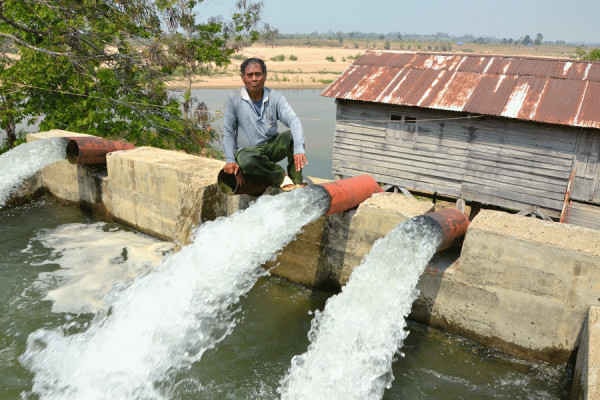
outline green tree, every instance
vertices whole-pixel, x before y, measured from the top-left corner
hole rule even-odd
[[[525,37],[521,40],[521,44],[527,46],[531,45],[533,41],[529,35],[525,35]]]
[[[169,69],[176,68],[183,72],[186,85],[183,95],[182,105],[183,111],[183,134],[187,142],[191,144],[192,149],[205,148],[208,141],[212,139],[212,129],[207,132],[203,129],[202,119],[196,111],[200,111],[194,105],[201,105],[192,96],[192,89],[193,81],[196,75],[209,72],[213,67],[221,67],[229,63],[233,53],[241,47],[245,46],[259,38],[259,33],[256,29],[262,6],[262,2],[253,2],[245,0],[237,0],[231,22],[227,22],[212,18],[200,23],[196,17],[196,9],[204,0],[158,0],[157,3],[167,22],[168,32],[155,45],[166,45],[166,52],[157,59],[158,63]],[[155,54],[160,54],[161,50],[157,49]]]
[[[600,61],[600,48],[594,48],[587,53],[584,58],[585,60],[594,61]]]
[[[186,78],[203,66],[224,64],[244,38],[253,38],[253,26],[259,16],[261,4],[240,0],[230,22],[212,20],[198,24],[192,8],[202,1],[155,0],[56,0],[52,1],[26,0],[0,0],[0,48],[6,49],[0,57],[0,127],[12,134],[15,125],[28,117],[42,116],[41,129],[58,128],[126,139],[135,143],[198,151],[207,144],[209,136],[190,123],[191,97],[187,91],[182,102],[189,112],[182,114],[180,102],[168,95],[164,80],[177,68],[183,69]]]
[[[542,33],[537,33],[534,42],[535,45],[541,45],[543,42],[543,38],[544,38]]]

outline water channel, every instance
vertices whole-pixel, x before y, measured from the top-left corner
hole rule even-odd
[[[26,349],[27,338],[41,328],[63,331],[66,336],[83,332],[93,323],[95,306],[103,298],[97,294],[107,290],[106,274],[130,261],[124,275],[130,281],[147,272],[158,261],[142,257],[151,253],[158,257],[170,250],[153,240],[114,224],[98,222],[75,207],[65,206],[47,197],[23,206],[0,210],[0,254],[4,255],[0,261],[0,400],[40,398],[30,393],[34,376],[20,361]],[[277,399],[280,382],[288,371],[292,357],[304,353],[309,343],[307,337],[313,313],[322,309],[330,293],[305,288],[274,277],[262,277],[242,300],[236,315],[237,326],[223,341],[206,350],[201,359],[184,368],[170,372],[167,379],[156,384],[166,399]],[[405,340],[402,353],[393,363],[394,382],[382,397],[387,400],[414,399],[564,399],[567,375],[564,367],[524,362],[480,346],[470,341],[409,322],[410,335]],[[99,285],[83,285],[88,272],[94,277],[91,281]],[[108,284],[125,285],[127,281],[113,281]],[[118,359],[109,357],[108,362],[118,365]]]
[[[31,390],[37,376],[31,373],[31,363],[24,356],[28,344],[42,355],[44,343],[32,343],[32,333],[42,330],[58,332],[66,338],[86,332],[99,317],[111,313],[111,298],[153,270],[170,250],[170,246],[115,224],[98,221],[74,207],[64,205],[46,197],[23,206],[0,209],[0,379],[0,399],[39,399]],[[235,328],[204,350],[200,358],[167,370],[161,379],[153,383],[156,392],[166,399],[279,399],[278,388],[289,370],[292,357],[304,353],[309,343],[307,336],[314,311],[322,309],[331,293],[308,289],[276,278],[266,276],[260,278],[241,300],[233,315]],[[392,363],[394,379],[382,399],[564,399],[568,373],[563,366],[551,366],[520,361],[465,340],[410,322],[407,326],[411,333],[405,340],[401,353]],[[333,101],[318,97],[318,91],[285,91],[285,95],[303,120],[311,163],[306,174],[327,177],[335,112]],[[204,90],[194,93],[212,109],[219,109],[230,90]],[[109,354],[100,362],[118,365],[118,358]],[[107,387],[105,395],[92,398],[110,398],[111,389]],[[80,379],[79,371],[74,369],[72,380]],[[104,382],[90,382],[101,387]],[[71,398],[58,396],[41,398]]]

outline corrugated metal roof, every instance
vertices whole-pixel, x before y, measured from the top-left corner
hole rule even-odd
[[[323,92],[324,96],[345,99],[492,115],[549,123],[600,129],[600,62],[586,62],[552,59],[511,56],[469,55],[375,51],[367,53],[358,59],[334,82]]]

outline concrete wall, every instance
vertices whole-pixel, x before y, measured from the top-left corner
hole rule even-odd
[[[472,222],[467,232],[459,259],[438,281],[423,282],[422,297],[430,306],[426,320],[432,325],[461,332],[493,346],[527,358],[539,358],[554,362],[566,362],[576,347],[579,334],[589,305],[600,304],[600,231],[494,211],[483,210]]]
[[[369,198],[353,211],[321,218],[305,227],[296,240],[288,245],[271,265],[277,266],[270,273],[310,286],[338,287],[346,283],[353,268],[358,265],[364,256],[368,253],[373,242],[384,235],[405,219],[427,212],[433,208],[433,204],[397,194],[387,193],[378,193]]]
[[[52,194],[60,199],[71,202],[84,203],[90,206],[98,206],[102,204],[101,193],[101,186],[102,180],[106,175],[104,168],[80,166],[64,160],[53,164],[43,169],[39,175],[40,184],[48,190]],[[60,130],[52,130],[43,132],[26,134],[27,142],[32,141],[59,137],[92,136],[84,134]]]
[[[454,331],[522,357],[565,362],[576,349],[583,325],[588,308],[600,304],[600,231],[555,223],[493,211],[482,211],[472,222],[461,250],[454,249],[436,256],[419,281],[420,296],[413,307],[413,318],[431,325]],[[61,162],[48,167],[40,174],[43,185],[56,196],[65,200],[99,203],[114,217],[141,230],[182,244],[187,241],[192,227],[201,222],[245,208],[254,198],[247,196],[224,196],[216,189],[216,177],[224,162],[177,152],[144,147],[133,150],[116,152],[109,154],[106,170],[97,170]],[[375,241],[405,219],[429,211],[432,207],[431,202],[407,197],[401,194],[382,193],[373,196],[355,210],[319,219],[305,228],[298,238],[284,249],[275,261],[267,266],[273,273],[309,286],[342,286]],[[585,377],[588,390],[599,382],[593,368]],[[73,133],[53,131],[29,136],[29,140]]]
[[[579,350],[578,350],[570,398],[572,400],[596,400],[600,399],[600,307],[594,305],[588,311],[585,325],[581,335]]]
[[[201,221],[213,219],[225,213],[216,184],[216,178],[224,162],[179,152],[146,147],[141,147],[133,150],[109,153],[107,157],[107,176],[104,180],[102,190],[102,199],[107,211],[114,217],[143,231],[165,239],[172,240],[182,244],[187,242],[191,229]]]
[[[181,152],[171,151],[148,147],[141,147],[127,151],[118,151],[107,154],[107,166],[84,166],[72,164],[65,160],[53,164],[43,169],[37,178],[42,186],[59,199],[71,202],[75,202],[102,209],[107,215],[152,235],[182,244],[187,242],[192,228],[202,221],[212,219],[233,211],[246,204],[243,198],[227,199],[217,191],[216,177],[224,162],[217,160],[194,156]],[[59,137],[80,136],[92,136],[58,129],[26,135],[28,141]]]

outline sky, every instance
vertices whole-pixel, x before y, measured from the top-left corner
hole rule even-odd
[[[534,38],[537,33],[542,33],[545,40],[562,40],[579,43],[600,43],[600,0],[574,0],[570,2],[551,0],[504,0],[500,1],[484,0],[475,1],[461,0],[446,1],[438,0],[405,1],[396,0],[263,0],[263,21],[275,26],[282,33],[301,33],[337,31],[348,32],[354,31],[383,33],[396,32],[407,34],[431,34],[442,32],[457,36],[468,34],[516,39],[527,34]],[[228,16],[234,8],[235,0],[207,0],[198,10],[201,15],[213,16],[217,15]]]

